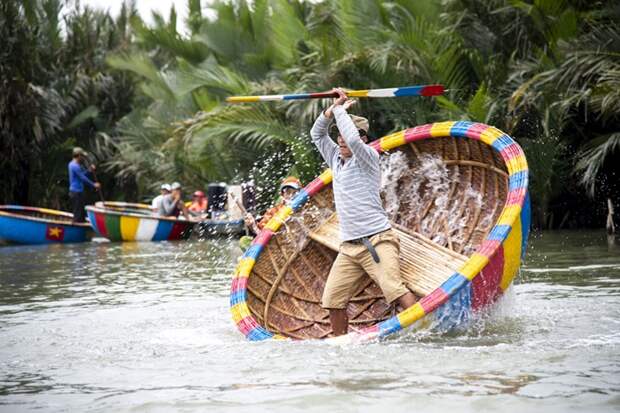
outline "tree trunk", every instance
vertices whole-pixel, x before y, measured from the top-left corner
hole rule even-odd
[[[612,201],[609,197],[607,200],[608,212],[606,226],[608,245],[610,247],[615,247],[615,227],[613,219],[614,211],[614,206]]]

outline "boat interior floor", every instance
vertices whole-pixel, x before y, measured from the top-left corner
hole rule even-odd
[[[393,230],[399,235],[401,247],[400,258],[401,275],[408,288],[420,297],[424,297],[437,288],[466,262],[467,257],[435,243],[431,240],[415,232],[392,223]],[[332,250],[338,252],[340,243],[338,218],[335,213],[314,231],[308,233],[311,239]]]

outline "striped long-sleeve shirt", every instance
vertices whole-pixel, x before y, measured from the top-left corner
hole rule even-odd
[[[339,218],[341,240],[346,241],[368,236],[389,229],[390,224],[380,196],[381,173],[379,161],[379,155],[377,151],[363,142],[355,125],[342,106],[335,106],[333,112],[337,126],[353,155],[347,159],[342,158],[339,153],[339,147],[328,135],[330,120],[322,114],[316,120],[311,130],[312,141],[317,147],[323,158],[332,170],[333,178],[333,187],[336,210]]]

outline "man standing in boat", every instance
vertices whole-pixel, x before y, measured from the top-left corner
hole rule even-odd
[[[73,150],[73,159],[68,163],[69,183],[69,194],[72,204],[73,222],[85,222],[85,210],[84,183],[88,184],[96,190],[99,190],[101,186],[99,182],[92,181],[87,175],[88,173],[84,165],[87,154],[81,147],[75,147]],[[91,164],[89,168],[92,173],[95,169],[95,165]]]
[[[366,273],[379,285],[388,303],[398,302],[404,309],[416,304],[417,298],[405,285],[400,277],[399,254],[400,245],[397,234],[392,230],[380,196],[381,171],[379,152],[367,145],[369,124],[366,118],[347,114],[347,110],[356,100],[349,100],[343,89],[337,88],[333,92],[338,94],[332,105],[319,115],[311,130],[311,137],[325,161],[332,170],[333,178],[333,188],[336,210],[339,218],[341,243],[338,256],[334,262],[327,280],[322,298],[322,306],[329,310],[330,321],[334,335],[345,335],[348,330],[347,304],[360,285]],[[334,143],[327,133],[333,117],[338,131],[338,144]]]

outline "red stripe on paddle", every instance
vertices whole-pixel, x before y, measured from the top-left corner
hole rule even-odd
[[[323,92],[309,93],[309,96],[312,98],[328,98],[332,97],[334,98],[338,97],[338,94],[330,91],[331,92]]]
[[[423,96],[431,96],[440,95],[444,93],[444,86],[442,85],[431,85],[424,87],[421,91],[420,95]]]

